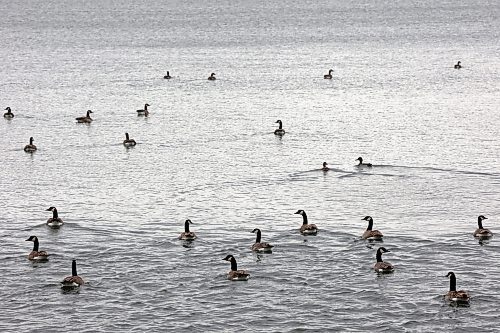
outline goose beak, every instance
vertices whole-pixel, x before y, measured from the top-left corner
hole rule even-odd
[[[27,239],[24,241],[29,241],[31,239]]]

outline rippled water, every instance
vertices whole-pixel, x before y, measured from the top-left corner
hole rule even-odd
[[[251,331],[496,331],[498,326],[499,243],[496,237],[480,245],[472,236],[480,213],[488,217],[484,226],[499,230],[500,73],[499,10],[497,2],[364,1],[353,4],[340,1],[181,1],[92,1],[1,2],[0,41],[0,107],[11,106],[15,119],[0,121],[1,252],[0,330],[5,331]],[[372,271],[378,244],[359,240],[366,226],[363,216],[373,215],[375,227],[385,234],[383,245],[391,251],[383,257],[397,267],[394,274],[379,276]],[[472,296],[471,307],[451,308],[442,299],[449,286],[446,272],[455,271],[459,288],[468,289]],[[88,283],[77,293],[62,293],[59,282],[71,272],[71,258],[77,258],[79,274]],[[220,259],[231,253],[251,275],[249,282],[227,282],[228,263]],[[47,263],[31,263],[26,259],[33,243],[24,242],[31,234],[40,237],[40,247],[52,255]],[[263,240],[276,245],[272,254],[256,255],[249,250],[254,240],[253,228],[262,228]],[[300,236],[301,217],[292,213],[302,208],[321,231],[315,236]],[[47,229],[48,206],[56,206],[66,224],[59,230]],[[177,240],[187,217],[199,238],[190,245]],[[94,112],[91,126],[74,123],[88,108]],[[32,135],[39,150],[30,156],[21,150]],[[276,119],[283,120],[286,135],[281,139],[273,135]],[[353,166],[358,155],[375,166],[361,171]],[[125,131],[139,143],[132,150],[122,147]],[[149,102],[151,117],[139,119],[134,112]],[[324,160],[333,168],[327,173],[319,170]],[[212,71],[218,75],[215,82],[205,80]],[[333,81],[322,78],[333,67]],[[464,68],[455,71],[452,67],[460,59]],[[162,80],[168,69],[174,79]]]

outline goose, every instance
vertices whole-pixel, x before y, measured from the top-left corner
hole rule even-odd
[[[62,285],[61,287],[64,289],[68,289],[77,288],[84,284],[84,282],[82,278],[78,276],[77,271],[76,261],[74,258],[72,261],[72,275],[70,276],[65,277],[61,283]]]
[[[9,107],[8,106],[5,110],[8,112],[4,113],[4,118],[10,119],[14,118],[14,114],[11,112],[11,108]]]
[[[123,142],[123,144],[125,147],[129,147],[134,146],[136,145],[136,141],[134,139],[130,139],[128,133],[125,133],[126,138]]]
[[[327,162],[323,162],[323,166],[321,170],[324,171],[328,171],[331,169],[328,167],[328,163]]]
[[[56,208],[52,206],[45,211],[52,211],[53,213],[53,217],[48,219],[46,223],[49,227],[56,229],[63,225],[64,223],[62,219],[58,217],[58,212]]]
[[[368,221],[368,226],[365,232],[363,233],[362,238],[364,239],[368,239],[381,240],[383,236],[383,234],[378,230],[372,230],[373,224],[373,220],[371,216],[366,216],[361,220],[365,220]]]
[[[384,253],[391,252],[384,247],[379,247],[376,253],[376,259],[377,261],[373,268],[376,272],[381,273],[389,273],[393,272],[394,268],[394,266],[388,262],[384,262],[382,259],[382,253]]]
[[[164,79],[171,79],[171,77],[169,73],[169,71],[167,71],[167,73],[164,77]]]
[[[256,239],[255,243],[251,246],[251,250],[257,252],[272,252],[272,249],[274,246],[266,242],[261,242],[261,230],[257,228],[255,228],[252,232],[252,233],[256,233]]]
[[[470,299],[470,296],[469,296],[467,291],[461,290],[457,291],[456,288],[456,278],[454,272],[447,272],[449,273],[445,276],[450,278],[450,289],[445,296],[446,300],[451,301],[459,303],[468,303]]]
[[[274,134],[277,135],[283,135],[285,134],[285,130],[282,127],[282,121],[280,120],[276,120],[278,121],[274,122],[279,124],[279,128],[274,131]]]
[[[185,227],[185,231],[181,233],[180,237],[179,235],[179,240],[182,240],[191,241],[197,238],[197,237],[194,232],[190,232],[189,228],[189,224],[192,224],[192,221],[189,219],[188,218],[185,222],[184,227]]]
[[[146,103],[144,107],[144,109],[141,109],[137,110],[138,117],[139,116],[146,116],[146,118],[149,114],[148,108],[150,105]]]
[[[462,68],[461,63],[461,61],[457,61],[459,62],[453,66],[455,67],[453,68],[458,69]]]
[[[328,73],[329,74],[326,74],[324,75],[324,79],[332,79],[332,75],[333,69],[330,69]]]
[[[231,270],[228,272],[227,277],[229,280],[236,281],[247,281],[250,276],[250,274],[243,270],[238,270],[237,268],[237,264],[235,258],[231,255],[227,255],[223,260],[229,261],[231,264]]]
[[[48,253],[45,251],[39,251],[39,242],[37,237],[35,236],[31,236],[25,241],[30,241],[34,242],[33,249],[29,254],[28,257],[29,260],[45,261],[48,260]]]
[[[363,158],[361,157],[359,157],[355,160],[360,162],[359,163],[357,166],[360,167],[372,167],[372,164],[370,163],[363,163]]]
[[[304,235],[316,235],[318,231],[317,226],[314,224],[308,224],[308,219],[306,214],[304,210],[299,210],[293,214],[297,214],[302,215],[303,219],[303,224],[300,229],[300,233]]]
[[[24,151],[28,153],[32,153],[36,151],[37,149],[37,148],[33,143],[34,140],[33,137],[30,137],[29,141],[30,143],[24,147]]]
[[[208,78],[208,80],[216,80],[215,73],[211,73],[211,74]]]
[[[90,113],[94,113],[92,112],[94,111],[88,110],[87,109],[86,116],[76,118],[78,124],[79,123],[90,123],[94,120],[90,117]]]
[[[475,236],[473,237],[484,238],[489,238],[493,236],[492,232],[489,229],[483,228],[482,221],[488,218],[484,217],[486,216],[481,215],[479,216],[478,217],[478,229],[475,230],[473,234]]]

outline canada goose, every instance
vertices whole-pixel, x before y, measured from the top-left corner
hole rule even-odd
[[[373,268],[376,272],[381,273],[389,273],[393,272],[394,268],[394,266],[388,262],[384,262],[382,259],[382,253],[391,252],[384,247],[379,247],[376,253],[376,259],[377,261]]]
[[[148,108],[150,105],[146,103],[144,107],[144,109],[141,109],[137,110],[138,117],[139,116],[146,116],[146,118],[149,114]]]
[[[169,73],[169,71],[167,71],[167,73],[164,77],[164,79],[171,79],[171,77]]]
[[[58,217],[58,213],[56,208],[55,207],[51,207],[46,210],[47,211],[52,211],[53,213],[53,217],[48,219],[46,223],[49,227],[56,229],[63,225],[64,223],[62,219]]]
[[[383,236],[383,234],[378,230],[372,230],[373,224],[373,220],[371,216],[366,216],[361,220],[365,220],[368,221],[368,226],[365,232],[363,233],[362,238],[364,239],[368,239],[381,240]]]
[[[332,75],[333,69],[330,69],[328,73],[329,74],[326,74],[324,75],[324,79],[332,79]]]
[[[478,217],[478,229],[475,230],[473,234],[475,236],[473,237],[484,238],[489,238],[493,236],[492,232],[489,229],[483,228],[482,221],[488,218],[484,217],[486,216],[481,215],[479,216]]]
[[[60,286],[64,289],[68,289],[77,288],[82,285],[84,284],[84,282],[82,278],[78,276],[77,272],[76,261],[74,258],[72,261],[72,275],[64,278],[62,282],[61,281],[62,286]]]
[[[328,167],[328,163],[327,162],[323,162],[322,172],[323,171],[328,171],[331,169]]]
[[[216,80],[215,73],[211,73],[211,74],[208,78],[208,80]]]
[[[90,113],[94,113],[92,112],[94,111],[88,110],[87,109],[86,116],[76,118],[78,124],[79,123],[90,123],[94,120],[90,117]]]
[[[33,260],[44,261],[48,260],[48,253],[45,251],[39,251],[39,242],[37,237],[35,236],[31,236],[25,241],[30,241],[34,242],[33,249],[29,254],[28,257],[29,260]]]
[[[236,281],[245,281],[249,279],[250,274],[243,270],[238,270],[237,268],[237,264],[235,259],[232,255],[228,255],[222,260],[230,261],[231,265],[231,269],[228,273],[227,277],[229,280]]]
[[[184,227],[185,227],[185,231],[181,233],[180,237],[179,235],[179,240],[182,240],[191,241],[197,238],[197,237],[194,232],[190,232],[189,228],[189,224],[192,224],[192,221],[189,219],[188,218],[185,222]]]
[[[24,151],[30,153],[36,152],[37,148],[33,143],[34,140],[33,137],[30,137],[29,141],[30,143],[24,147]]]
[[[10,107],[8,107],[4,110],[7,110],[6,114],[5,112],[3,116],[4,116],[4,118],[10,119],[14,118],[14,114],[11,112],[11,108]]]
[[[126,138],[123,142],[123,144],[125,147],[129,147],[134,146],[136,145],[136,141],[134,139],[130,139],[128,133],[125,133]]]
[[[279,124],[279,128],[274,131],[274,134],[277,135],[283,135],[285,134],[285,130],[282,127],[282,121],[280,120],[278,120],[275,122]]]
[[[313,235],[317,234],[318,230],[316,225],[314,224],[308,224],[308,219],[306,214],[304,210],[299,210],[293,214],[297,214],[302,215],[303,219],[303,224],[300,229],[300,233],[304,235]]]
[[[449,273],[445,276],[450,278],[450,289],[445,296],[446,300],[451,301],[459,303],[468,303],[470,299],[470,297],[467,292],[468,291],[461,290],[457,291],[456,288],[456,278],[454,273],[452,272],[447,272]]]
[[[461,63],[461,61],[457,61],[459,62],[453,66],[455,67],[453,68],[458,69],[462,68]]]
[[[256,233],[256,240],[254,244],[252,245],[251,249],[252,251],[261,252],[272,252],[272,249],[274,246],[266,242],[261,242],[261,230],[257,228],[255,228],[252,232],[252,233]]]
[[[357,166],[360,167],[372,167],[372,164],[370,163],[363,163],[363,158],[361,157],[359,157],[355,160],[360,162],[359,163]]]

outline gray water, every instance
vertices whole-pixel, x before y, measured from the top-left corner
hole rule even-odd
[[[11,107],[16,118],[0,121],[0,199],[2,204],[0,240],[0,330],[21,332],[216,331],[378,331],[382,332],[445,331],[492,332],[498,330],[499,238],[481,244],[472,236],[479,214],[489,217],[484,224],[498,234],[500,186],[500,116],[499,7],[497,1],[213,1],[30,1],[0,1],[0,107]],[[442,299],[449,286],[446,272],[455,271],[459,288],[468,290],[473,298],[469,307],[452,307]],[[59,282],[70,273],[73,257],[86,284],[78,292],[62,293]],[[231,253],[252,276],[248,282],[226,281],[229,264],[221,259]],[[397,266],[393,275],[377,275],[372,269],[378,245],[391,250],[383,258]],[[370,214],[385,237],[381,245],[359,240],[366,226],[363,216]],[[40,249],[50,252],[49,262],[33,263],[26,258],[33,244],[25,241],[31,234],[40,237]],[[249,250],[255,239],[251,229],[261,228],[264,240],[276,245],[272,254],[256,255]],[[320,230],[317,236],[301,237],[299,209],[304,209]],[[199,238],[189,245],[176,240],[188,217]],[[56,206],[65,224],[59,231],[47,228],[48,206]],[[95,122],[88,126],[74,121],[91,108]],[[132,150],[122,147],[125,131],[139,143]],[[357,170],[354,159],[362,155],[374,168]],[[22,150],[32,135],[39,150],[31,155]],[[287,133],[281,139],[272,134],[280,118]],[[135,115],[145,102],[151,105],[148,119]],[[332,169],[326,173],[319,170],[326,160]],[[332,67],[334,80],[322,79]],[[212,71],[218,75],[215,82],[206,80]],[[168,69],[173,80],[162,79]],[[463,69],[452,68],[461,59]]]

